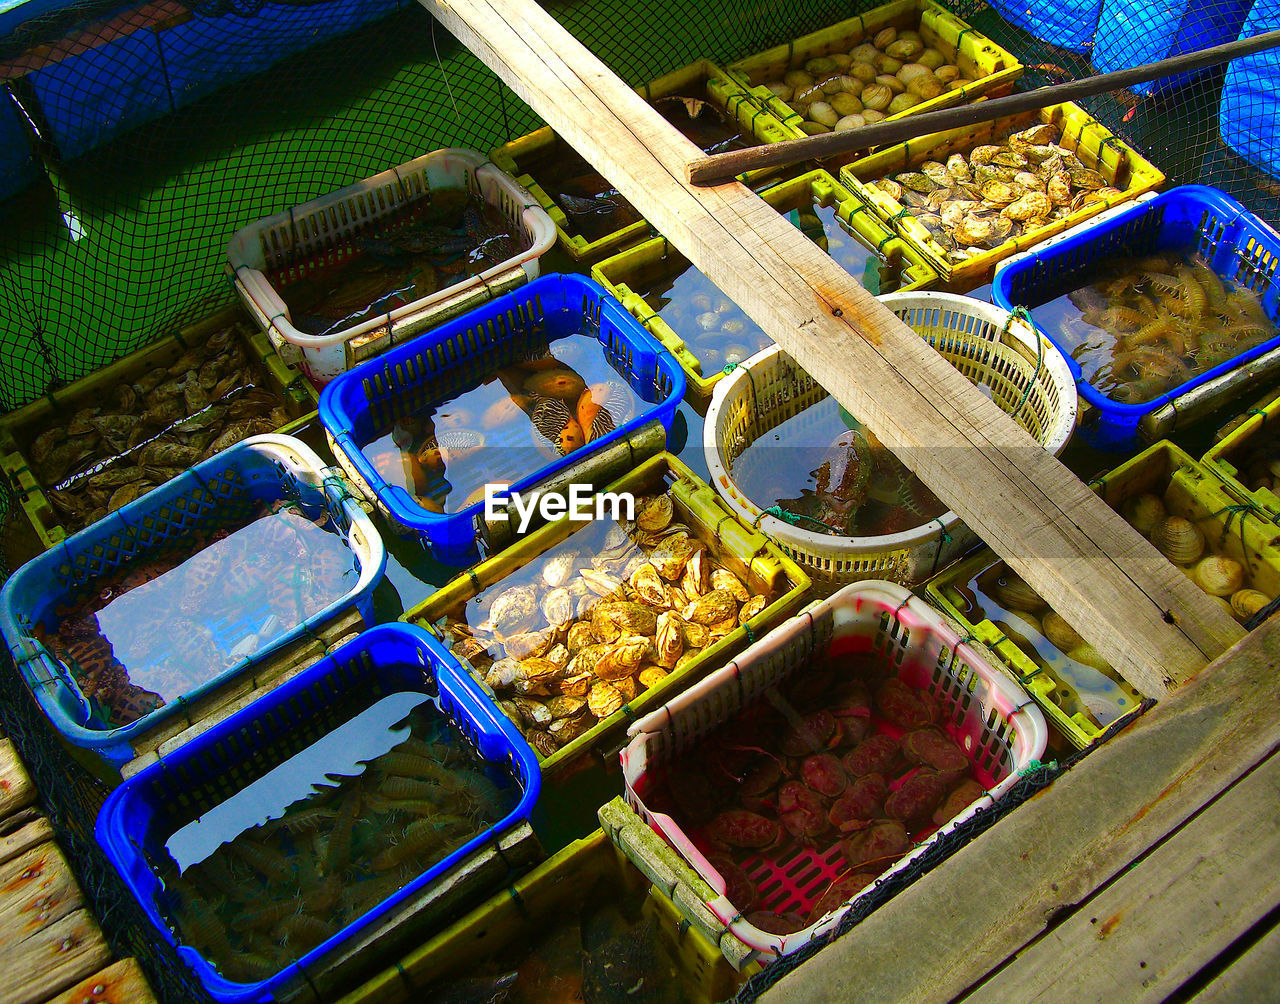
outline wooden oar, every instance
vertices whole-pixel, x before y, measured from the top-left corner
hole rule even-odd
[[[930,134],[1012,115],[1226,62],[1239,57],[1280,46],[1280,29],[1131,68],[960,106],[841,131],[837,131],[698,158],[689,163],[685,171],[691,184],[706,185],[760,168],[787,166],[813,159],[820,160],[877,146],[886,146]]]

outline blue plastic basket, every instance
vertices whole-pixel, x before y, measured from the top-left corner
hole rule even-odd
[[[529,817],[540,793],[541,777],[536,756],[515,727],[465,672],[457,670],[442,644],[421,628],[399,623],[372,627],[269,694],[126,781],[107,798],[96,820],[95,835],[103,850],[162,937],[174,946],[214,999],[221,1002],[260,1002],[273,1000],[324,967],[332,952],[453,869],[457,864]],[[233,982],[217,972],[198,950],[179,942],[156,905],[162,886],[140,850],[166,838],[386,695],[405,692],[426,694],[468,737],[483,758],[513,775],[523,792],[509,815],[449,854],[397,892],[274,975],[256,983]]]
[[[526,431],[520,441],[502,444],[516,460],[533,469],[511,479],[510,492],[522,492],[591,454],[631,435],[635,430],[657,419],[668,432],[687,385],[678,360],[596,282],[579,275],[550,274],[338,376],[322,390],[319,415],[341,464],[395,525],[417,533],[438,560],[455,565],[469,564],[477,558],[475,521],[483,512],[483,501],[450,514],[427,511],[401,486],[388,484],[360,449],[394,420],[450,398],[504,367],[526,358],[549,342],[574,333],[592,333],[603,346],[606,359],[641,397],[659,399],[627,422],[567,456],[533,466],[536,454]]]
[[[58,732],[71,743],[89,750],[115,769],[133,759],[131,740],[193,701],[354,605],[368,621],[372,619],[372,594],[383,573],[387,557],[383,543],[371,521],[337,478],[325,476],[322,461],[303,443],[288,436],[266,435],[247,439],[201,463],[81,531],[22,566],[0,589],[0,630],[24,679]],[[251,654],[175,700],[119,728],[95,727],[96,710],[65,666],[31,635],[37,623],[51,629],[56,623],[58,606],[89,591],[93,583],[200,529],[213,529],[248,513],[261,503],[292,498],[305,506],[324,507],[346,539],[360,577],[351,590],[317,613],[277,635]]]
[[[1016,305],[1027,307],[1035,318],[1035,308],[1080,285],[1097,262],[1117,255],[1141,256],[1164,250],[1201,254],[1219,276],[1258,292],[1268,317],[1275,323],[1280,317],[1277,288],[1273,280],[1280,258],[1280,236],[1231,197],[1218,190],[1202,186],[1183,186],[1109,215],[1038,249],[1010,259],[996,272],[991,289],[995,304],[1010,310]],[[1080,433],[1099,450],[1127,451],[1139,446],[1142,418],[1167,405],[1175,407],[1184,394],[1280,347],[1280,336],[1253,347],[1143,404],[1125,404],[1113,400],[1082,378],[1081,368],[1071,356],[1069,348],[1055,342],[1071,366],[1081,397],[1094,407],[1096,419],[1084,423]]]

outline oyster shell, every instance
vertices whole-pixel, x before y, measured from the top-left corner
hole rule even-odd
[[[494,630],[502,634],[513,634],[526,630],[534,624],[540,612],[535,592],[531,586],[516,586],[506,590],[495,597],[490,607],[489,618]]]

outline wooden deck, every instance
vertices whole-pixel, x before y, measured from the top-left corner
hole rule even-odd
[[[86,904],[66,859],[53,839],[53,828],[35,805],[37,793],[9,738],[0,739],[0,973],[4,974],[4,1000],[9,1004],[40,1004],[47,1001],[83,1004],[147,1004],[154,999],[134,959],[114,962],[96,920]]]
[[[697,189],[685,183],[685,165],[701,153],[532,0],[420,0],[433,14],[506,82],[689,259],[856,415],[1143,693],[1159,700],[1153,710],[768,992],[771,1000],[1111,999],[1279,999],[1275,924],[1280,892],[1273,852],[1280,847],[1280,775],[1274,755],[1280,740],[1280,618],[1245,637],[1186,577],[902,323],[758,197],[737,182]]]

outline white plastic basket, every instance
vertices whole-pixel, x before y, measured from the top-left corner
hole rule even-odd
[[[726,896],[726,882],[670,815],[650,810],[636,791],[644,787],[646,773],[676,759],[769,690],[805,668],[835,640],[878,653],[899,669],[899,678],[909,686],[926,691],[940,704],[946,726],[979,769],[995,779],[984,795],[879,876],[876,884],[907,867],[937,840],[1001,797],[1044,752],[1048,736],[1044,716],[1022,689],[969,644],[945,616],[898,584],[872,580],[852,584],[826,600],[816,601],[744,651],[737,659],[632,725],[621,757],[628,804],[679,853],[716,894],[714,898],[697,895],[696,886],[673,890],[676,904],[693,902],[686,914],[693,923],[708,910],[723,928],[706,933],[738,967],[755,958],[764,963],[794,951],[835,927],[863,891],[803,930],[785,936],[768,933],[747,922]],[[802,849],[776,865],[812,895],[830,883],[829,873],[844,867],[838,842],[825,849]],[[620,845],[626,854],[643,856],[644,841],[627,840]],[[660,862],[632,859],[646,873],[667,873]],[[751,951],[724,950],[724,933]],[[785,890],[768,895],[793,896]]]
[[[916,585],[977,543],[977,537],[950,511],[922,525],[898,533],[867,537],[842,537],[804,529],[767,514],[742,492],[730,473],[734,462],[753,442],[829,395],[777,345],[753,355],[716,386],[704,425],[704,452],[713,485],[738,516],[758,527],[808,572],[818,595],[828,595],[849,582],[873,577]],[[1065,447],[1077,420],[1077,391],[1066,361],[1052,343],[1005,310],[963,295],[935,292],[903,292],[878,298],[975,384],[988,389],[994,401],[1013,416],[1043,447],[1056,455]]]
[[[230,240],[227,253],[238,296],[257,323],[283,353],[296,355],[300,349],[303,365],[311,379],[320,385],[365,359],[539,275],[539,258],[556,242],[554,222],[526,190],[477,151],[458,148],[441,149],[240,229]],[[517,226],[531,247],[493,267],[387,313],[322,336],[304,333],[293,326],[286,303],[264,274],[266,270],[280,268],[338,247],[344,240],[370,224],[444,188],[460,188],[496,207],[513,227]]]

